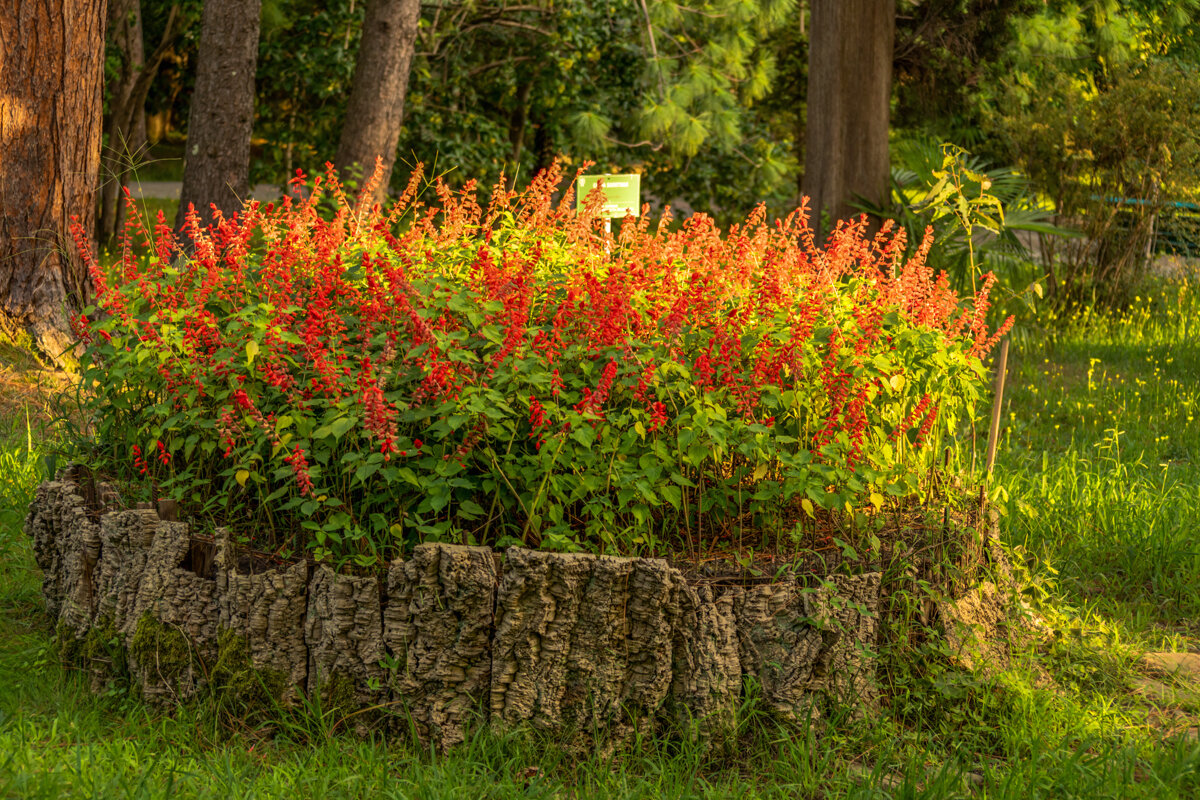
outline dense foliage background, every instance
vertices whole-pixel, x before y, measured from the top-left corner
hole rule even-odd
[[[571,164],[592,160],[600,171],[639,171],[651,206],[704,211],[724,225],[745,217],[759,201],[780,216],[798,205],[803,162],[809,9],[806,1],[760,0],[682,5],[634,0],[423,4],[393,191],[399,190],[418,161],[453,185],[476,177],[485,195],[500,174],[529,177],[563,154]],[[1200,182],[1197,161],[1196,1],[899,0],[897,8],[893,78],[893,162],[905,187],[888,211],[904,215],[932,184],[928,143],[953,142],[969,150],[979,170],[1004,169],[1026,185],[1015,190],[1044,226],[1025,229],[1020,253],[1038,266],[1037,275],[1012,274],[1001,251],[988,263],[1008,289],[1020,292],[1038,278],[1054,300],[1126,299],[1154,248],[1191,252],[1196,240],[1193,205]],[[283,184],[297,168],[319,171],[335,150],[353,77],[364,0],[266,0],[262,10],[252,181]],[[200,3],[142,2],[146,42],[155,43],[172,5],[181,8],[179,29],[146,103],[154,163],[142,167],[148,176],[173,174],[186,131],[188,94],[194,66]],[[1087,234],[1081,238],[1050,237],[1051,224]]]

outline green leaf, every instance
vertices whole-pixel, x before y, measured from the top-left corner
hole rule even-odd
[[[458,515],[469,520],[477,519],[485,514],[485,510],[477,503],[469,499],[458,504]]]
[[[571,438],[585,447],[590,447],[596,438],[596,431],[591,425],[583,424],[572,429],[570,434]]]
[[[330,424],[329,428],[335,439],[338,439],[358,423],[358,418],[352,415],[350,416],[340,417]]]

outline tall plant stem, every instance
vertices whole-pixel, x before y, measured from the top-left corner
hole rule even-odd
[[[522,541],[528,544],[528,536],[533,518],[539,505],[550,476],[560,454],[566,442],[566,435],[564,434],[546,470],[537,492],[527,512],[525,525],[522,532]]]

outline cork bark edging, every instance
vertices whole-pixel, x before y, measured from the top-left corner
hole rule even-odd
[[[426,543],[379,575],[350,576],[300,562],[280,565],[238,551],[223,530],[211,542],[194,537],[185,523],[160,520],[152,510],[119,510],[119,501],[70,475],[41,485],[25,522],[43,578],[47,609],[56,618],[63,655],[81,661],[99,683],[124,669],[148,702],[170,706],[211,690],[241,705],[288,706],[306,696],[354,729],[408,730],[443,749],[455,745],[475,725],[526,726],[552,733],[563,742],[620,744],[637,730],[666,729],[706,740],[732,729],[747,677],[757,681],[764,709],[781,720],[803,722],[821,715],[830,701],[870,707],[875,695],[874,668],[882,579],[880,572],[830,576],[812,588],[793,578],[752,586],[691,585],[681,572],[662,559],[628,558],[509,549],[502,559],[490,549]]]

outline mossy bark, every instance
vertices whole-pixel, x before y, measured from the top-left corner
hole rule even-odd
[[[482,716],[491,683],[491,637],[497,576],[496,559],[490,548],[427,544],[417,546],[410,560],[393,562],[388,572],[388,599],[384,615],[384,643],[397,664],[390,680],[394,702],[410,714],[419,735],[444,749],[462,741],[471,717]]]
[[[210,674],[211,683],[217,695],[237,715],[251,719],[268,719],[281,709],[295,700],[297,688],[291,675],[268,667],[256,665],[253,659],[253,649],[247,639],[230,629],[221,627],[218,631],[218,641],[216,661]]]
[[[338,574],[326,566],[319,566],[309,586],[304,636],[308,652],[307,689],[310,697],[318,697],[323,710],[337,707],[344,716],[363,707],[382,705],[386,699],[386,673],[382,664],[385,653],[383,644],[380,581],[374,576],[355,576]],[[357,715],[354,726],[361,730],[368,721],[363,715]]]
[[[239,568],[238,557],[227,531],[220,529],[216,537],[216,585],[219,628],[226,633],[221,646],[222,656],[228,661],[233,656],[225,652],[235,639],[244,650],[247,668],[257,673],[283,677],[271,684],[280,690],[271,699],[283,705],[294,704],[306,687],[308,670],[308,652],[304,635],[308,586],[307,565],[302,562],[256,572]]]
[[[129,638],[129,664],[132,678],[149,703],[183,702],[194,696],[207,682],[207,674],[216,660],[218,610],[215,580],[191,571],[188,562],[192,544],[188,525],[176,522],[158,522],[155,528],[131,616],[137,622]]]
[[[870,703],[874,696],[874,667],[870,654],[876,646],[876,623],[879,607],[880,573],[869,573],[860,575],[831,577],[818,587],[808,588],[793,580],[748,588],[734,601],[742,674],[753,676],[760,682],[764,705],[780,719],[802,723],[821,715],[827,702]]]

